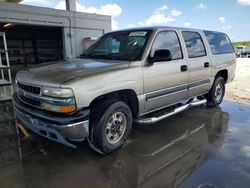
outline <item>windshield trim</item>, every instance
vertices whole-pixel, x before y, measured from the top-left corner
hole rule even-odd
[[[132,59],[133,58],[128,59],[116,57],[114,55],[113,60],[116,61],[141,61],[143,57],[144,51],[145,53],[145,48],[147,47],[150,37],[153,31],[154,30],[146,29],[132,29],[130,30],[115,31],[113,32],[107,33],[100,37],[96,42],[102,38],[103,38],[116,35],[123,33],[134,32],[139,32],[143,31],[147,32],[146,36],[145,37],[145,42],[141,50],[141,51],[136,58]],[[99,57],[91,57],[91,54],[88,54],[84,53],[81,58],[98,59],[107,59],[109,58]],[[92,46],[91,44],[90,48]],[[85,53],[87,51],[86,49]]]

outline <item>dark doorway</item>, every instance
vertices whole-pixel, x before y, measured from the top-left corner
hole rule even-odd
[[[29,25],[20,25],[1,23],[0,26],[0,31],[4,32],[6,33],[6,37],[9,55],[9,57],[12,74],[15,75],[17,71],[34,65],[52,61],[59,60],[63,59],[63,49],[62,32],[62,28],[58,27],[33,26]],[[0,47],[4,45],[0,44]]]

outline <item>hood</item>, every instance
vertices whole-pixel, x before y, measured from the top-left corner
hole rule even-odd
[[[129,61],[104,60],[84,59],[75,59],[59,62],[54,63],[44,66],[39,66],[27,70],[19,71],[16,76],[16,80],[24,83],[28,83],[32,85],[59,87],[62,84],[68,81],[79,78],[105,72],[110,71],[121,69],[129,67]]]

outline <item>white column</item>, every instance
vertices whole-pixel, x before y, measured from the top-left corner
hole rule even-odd
[[[66,6],[66,10],[71,11],[76,11],[76,0],[65,0]]]

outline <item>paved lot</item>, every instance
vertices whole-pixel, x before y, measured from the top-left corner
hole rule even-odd
[[[92,151],[86,143],[81,144],[76,150],[42,139],[38,136],[33,135],[30,137],[22,140],[22,147],[23,161],[7,167],[0,169],[0,188],[22,188],[26,187],[31,188],[35,187],[38,188],[62,188],[66,187],[79,188],[123,188],[145,187],[149,188],[172,187],[195,188],[205,184],[209,184],[221,188],[249,187],[250,183],[250,142],[249,138],[250,134],[250,105],[224,101],[220,108],[207,109],[203,108],[194,108],[167,119],[155,125],[146,127],[134,125],[132,133],[126,145],[120,150],[115,153],[108,156],[101,156]]]
[[[13,114],[13,111],[11,102],[6,102],[8,103],[0,103],[0,169],[5,166],[19,160],[18,140],[18,139],[16,126]],[[0,182],[0,186],[1,188],[1,184]]]
[[[230,100],[237,101],[245,102],[250,103],[250,58],[237,58],[236,75],[235,80],[231,83],[227,85],[226,90],[227,88],[226,94],[226,98]]]

